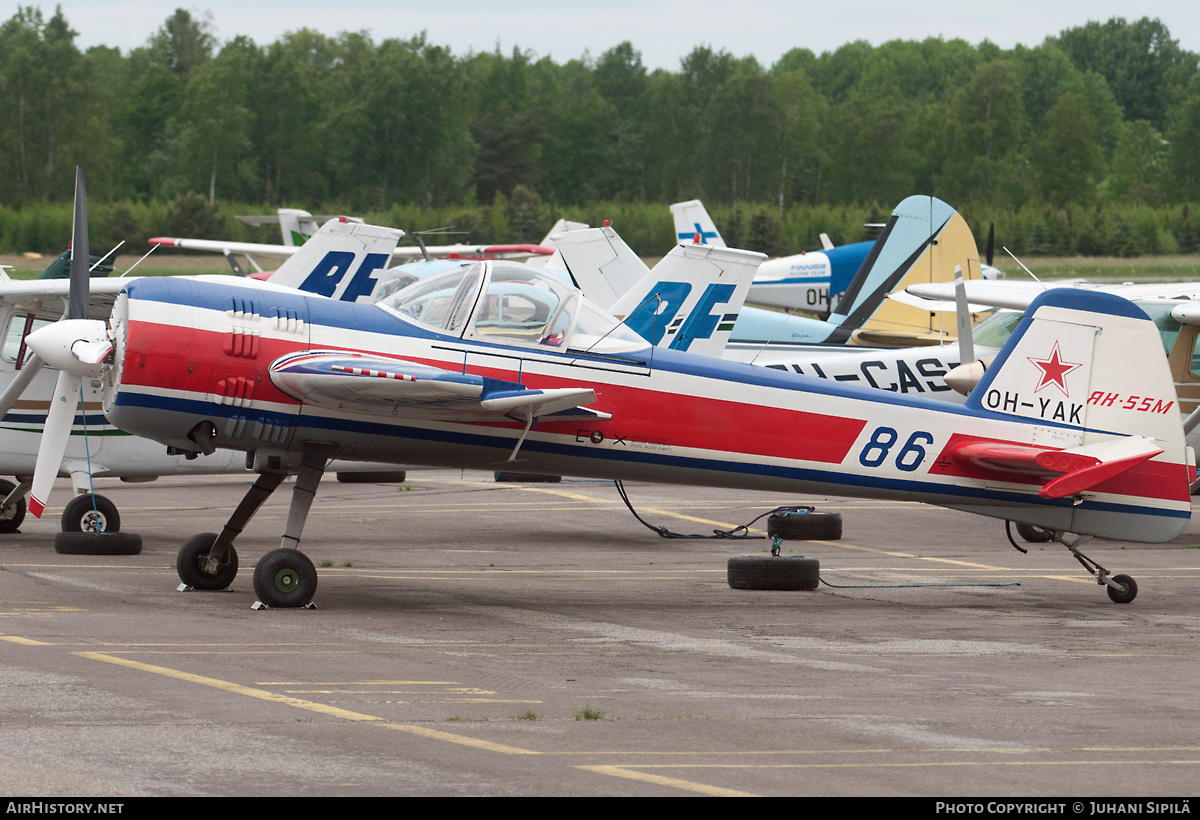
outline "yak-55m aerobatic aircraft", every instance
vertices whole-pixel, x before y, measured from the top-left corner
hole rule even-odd
[[[259,475],[220,534],[199,534],[183,545],[177,562],[181,580],[195,588],[224,589],[238,572],[234,538],[291,470],[298,474],[281,548],[262,556],[254,570],[254,592],[271,607],[308,604],[318,584],[314,564],[296,548],[327,461],[338,457],[491,469],[508,462],[530,472],[921,501],[1050,529],[1118,603],[1133,600],[1137,584],[1083,557],[1077,547],[1091,536],[1162,542],[1180,533],[1191,515],[1188,488],[1195,471],[1157,329],[1144,312],[1120,297],[1052,290],[1035,301],[965,405],[961,407],[649,346],[559,277],[516,263],[490,260],[431,277],[375,305],[336,301],[242,280],[222,283],[165,279],[133,281],[118,295],[110,320],[68,319],[36,330],[27,340],[39,357],[62,372],[54,404],[68,406],[84,377],[103,381],[105,415],[119,427],[188,452],[224,447],[248,451]],[[69,427],[70,411],[48,417],[30,509],[37,513],[42,474],[58,470],[59,424]]]

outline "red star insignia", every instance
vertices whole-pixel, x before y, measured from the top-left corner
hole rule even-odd
[[[1072,363],[1064,361],[1061,357],[1057,340],[1049,357],[1042,359],[1027,357],[1029,361],[1042,370],[1039,383],[1035,389],[1035,393],[1050,384],[1054,384],[1065,396],[1070,397],[1065,382],[1065,376],[1083,365],[1080,363]]]

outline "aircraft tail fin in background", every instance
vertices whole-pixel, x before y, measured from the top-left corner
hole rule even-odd
[[[1125,533],[1110,536],[1151,540],[1178,530],[1190,515],[1189,485],[1195,477],[1195,456],[1187,446],[1174,383],[1157,327],[1138,306],[1113,295],[1056,289],[1039,296],[967,400],[966,407],[986,414],[1027,419],[1035,425],[1031,445],[1015,445],[979,437],[955,437],[941,454],[946,469],[968,469],[978,478],[1036,481],[1043,499],[1078,498],[1094,493],[1118,495],[1114,504],[1066,507],[1057,514],[1071,511],[1070,523],[1045,522],[1056,529],[1072,532],[1110,532],[1128,522]],[[1082,518],[1086,516],[1106,518],[1105,527]],[[1152,537],[1146,527],[1163,530]]]
[[[378,274],[389,267],[397,242],[405,234],[401,230],[369,225],[344,218],[335,218],[326,223],[293,255],[284,262],[269,279],[273,283],[345,301],[368,301],[377,281]]]
[[[728,342],[752,281],[765,255],[755,252],[685,243],[678,245],[612,306],[612,313],[645,339],[659,346],[719,358]]]
[[[670,208],[674,221],[677,243],[692,243],[696,235],[700,235],[702,244],[718,248],[727,248],[726,244],[704,206],[699,199],[671,204]]]
[[[566,270],[567,266],[558,250],[558,244],[555,238],[559,235],[582,230],[586,230],[590,227],[587,223],[575,222],[563,218],[557,221],[539,244],[540,246],[553,249],[554,253],[550,255],[536,256],[526,260],[525,264],[550,270]]]
[[[892,338],[928,335],[936,339],[941,329],[940,319],[919,308],[886,299],[888,293],[912,284],[934,282],[954,282],[954,265],[960,265],[967,280],[982,278],[980,262],[973,236],[962,217],[945,202],[929,196],[915,196],[905,199],[897,207],[828,321],[840,326],[830,341],[844,341],[854,334],[854,340],[863,344],[897,344]]]
[[[237,216],[238,220],[250,225],[278,224],[281,230],[282,244],[289,247],[301,246],[319,230],[322,224],[331,219],[343,218],[349,221],[362,223],[362,219],[354,217],[343,217],[339,215],[314,215],[303,209],[278,208],[275,216]]]
[[[648,273],[649,269],[612,228],[607,227],[591,228],[556,234],[554,240],[569,275],[586,296],[607,311]]]

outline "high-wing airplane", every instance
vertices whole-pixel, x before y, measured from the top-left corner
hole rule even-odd
[[[0,384],[5,387],[0,399],[0,473],[16,477],[16,483],[0,480],[0,533],[15,532],[25,516],[25,503],[57,375],[30,357],[25,340],[29,333],[62,317],[70,283],[56,278],[61,258],[38,280],[16,281],[0,275]],[[75,495],[63,510],[63,533],[119,532],[120,513],[110,499],[92,492],[93,478],[119,478],[126,481],[149,481],[162,475],[235,473],[244,471],[244,454],[222,449],[198,459],[194,453],[171,453],[157,442],[125,433],[108,423],[101,411],[100,383],[89,379],[83,386],[83,411],[75,415],[59,473],[71,478]],[[352,300],[379,288],[379,280],[390,281],[384,268],[401,232],[335,218],[284,263],[273,279],[273,285]],[[130,279],[91,279],[91,316],[108,316],[116,294]],[[401,473],[391,464],[339,464],[333,468],[346,480],[393,480]],[[69,546],[76,551],[100,549],[117,541],[76,538]],[[221,282],[236,281],[225,276],[213,278]]]
[[[109,321],[78,319],[47,325],[28,337],[37,355],[63,371],[54,405],[70,406],[74,380],[100,379],[109,422],[187,452],[244,449],[260,474],[221,532],[197,535],[182,546],[177,563],[181,579],[194,588],[224,589],[238,572],[234,538],[290,471],[299,471],[281,547],[258,560],[253,581],[258,600],[272,606],[305,606],[316,591],[317,571],[296,547],[326,464],[333,457],[493,469],[506,463],[528,472],[917,500],[1050,529],[1118,603],[1137,595],[1133,578],[1111,574],[1077,549],[1092,536],[1165,542],[1182,531],[1190,516],[1189,483],[1195,475],[1194,455],[1185,444],[1173,384],[1153,321],[1128,301],[1107,295],[1049,292],[1035,302],[963,407],[651,347],[557,276],[512,262],[487,261],[428,278],[377,305],[320,299],[243,280],[222,286],[209,282],[147,279],[131,283],[120,294]],[[61,418],[50,417],[38,461],[31,511],[38,514],[46,475],[57,469]]]
[[[244,254],[258,273],[264,272],[255,257],[286,258],[296,252],[299,246],[294,244],[295,238],[307,238],[303,231],[304,227],[311,226],[316,218],[307,212],[295,209],[280,209],[278,217],[238,217],[244,221],[255,220],[252,225],[279,220],[286,242],[280,245],[186,238],[154,237],[147,240],[149,244],[164,247],[223,254],[238,273],[242,272],[233,257]],[[511,244],[471,245],[461,244],[434,246],[398,246],[393,249],[392,258],[398,262],[419,260],[427,257],[478,259],[515,258],[520,259],[538,256],[551,256],[554,252],[553,248],[527,243]],[[360,219],[345,217],[336,218],[361,223]]]

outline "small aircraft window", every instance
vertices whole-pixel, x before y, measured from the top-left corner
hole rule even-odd
[[[398,267],[389,269],[378,276],[377,281],[370,298],[372,302],[378,302],[395,293],[420,281],[415,276]]]
[[[985,319],[975,326],[972,337],[975,345],[998,348],[1003,347],[1018,325],[1022,317],[1022,313],[1017,311],[999,311]]]
[[[15,362],[20,348],[20,343],[25,331],[26,323],[26,314],[16,313],[10,321],[5,335],[4,342],[0,355],[6,361]],[[55,320],[43,318],[35,318],[29,330],[32,331],[52,323]],[[32,351],[26,347],[24,360],[27,361],[32,355]]]
[[[1158,329],[1167,355],[1169,356],[1183,326],[1176,320],[1171,317],[1171,311],[1177,303],[1173,302],[1158,302],[1138,301],[1138,306],[1145,310]]]

